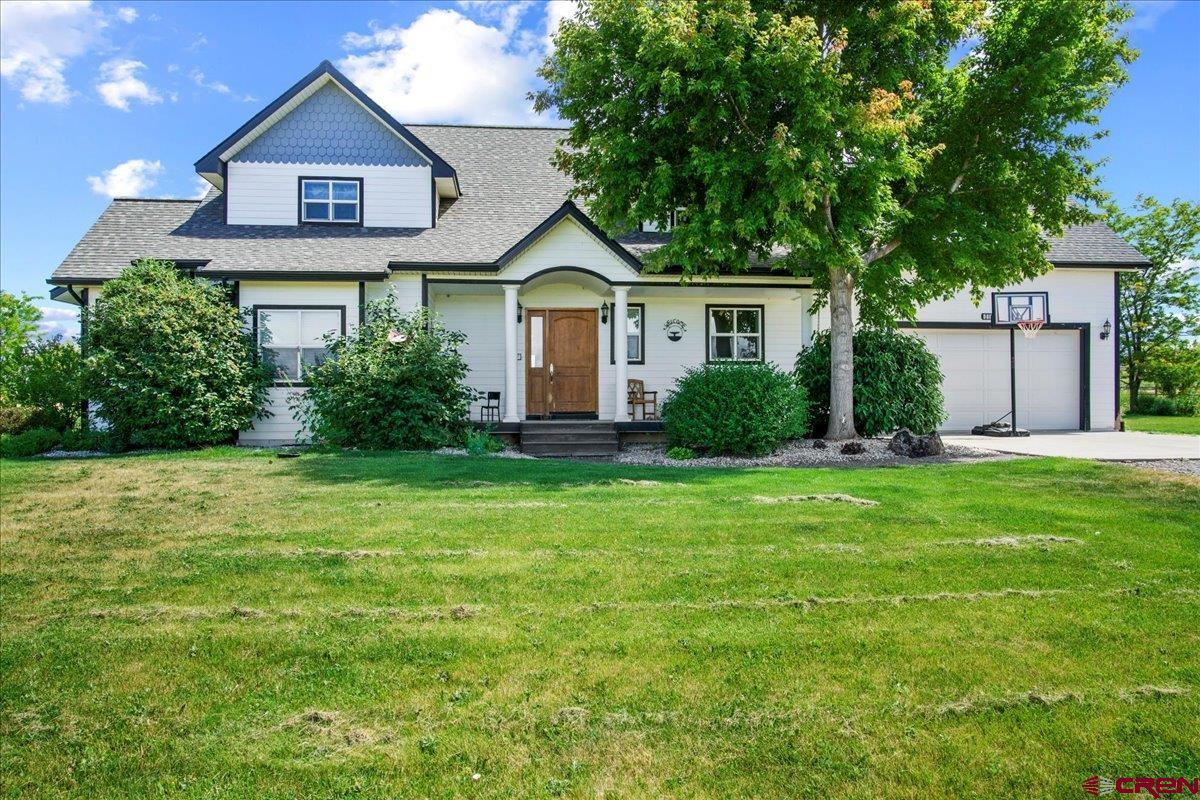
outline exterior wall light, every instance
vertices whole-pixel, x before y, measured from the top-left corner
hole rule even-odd
[[[1110,321],[1106,319],[1101,328],[1100,335],[1100,340],[1105,340],[1109,339],[1112,330],[1112,326]]]
[[[601,324],[608,324],[610,306],[609,305],[606,300],[602,305],[600,309],[601,313]]]
[[[519,302],[517,305],[517,315],[516,320],[519,325],[523,322],[523,307]]]

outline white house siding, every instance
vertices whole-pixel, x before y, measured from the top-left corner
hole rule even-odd
[[[366,298],[368,302],[386,297],[390,292],[393,296],[396,305],[403,310],[414,310],[420,307],[422,302],[421,289],[421,278],[419,274],[398,273],[386,281],[370,282],[366,284]]]
[[[699,289],[683,287],[646,289],[636,285],[630,288],[629,303],[645,305],[645,364],[629,364],[628,376],[646,381],[646,389],[658,391],[660,402],[687,368],[705,362],[705,306],[710,305],[760,305],[764,307],[765,359],[789,370],[805,340],[804,310],[809,290],[789,289]],[[496,286],[488,294],[466,294],[434,284],[430,291],[430,305],[451,329],[462,331],[468,337],[463,353],[471,370],[468,383],[479,392],[504,390],[504,330],[503,297]],[[521,292],[520,301],[524,309],[553,308],[597,308],[604,302],[614,305],[611,295],[600,295],[574,284],[556,283]],[[610,315],[609,323],[598,325],[599,363],[598,368],[599,418],[612,419],[615,412],[614,372],[610,343],[613,320]],[[518,327],[518,408],[525,417],[525,331],[523,322]],[[680,319],[688,326],[680,342],[670,342],[663,327],[668,319]],[[473,417],[477,419],[478,405],[473,407]]]
[[[429,166],[381,166],[235,162],[228,163],[228,223],[233,224],[285,225],[294,226],[298,224],[299,177],[339,177],[363,179],[363,222],[366,227],[394,227],[427,228],[432,226],[432,178]]]
[[[359,282],[333,282],[241,281],[239,291],[239,302],[244,309],[259,305],[341,306],[346,309],[347,331],[358,325],[359,293]],[[289,397],[304,390],[291,387],[271,387],[267,409],[273,416],[258,421],[249,429],[239,433],[239,442],[246,445],[265,446],[291,442],[305,437],[306,433],[294,418],[289,405]]]

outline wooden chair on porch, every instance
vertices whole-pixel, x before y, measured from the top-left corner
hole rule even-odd
[[[500,404],[501,392],[497,391],[487,391],[485,402],[480,405],[480,421],[500,421]]]
[[[658,419],[657,406],[657,391],[644,391],[644,381],[639,379],[628,379],[628,402],[631,419],[637,420],[636,408],[642,408],[642,420]]]

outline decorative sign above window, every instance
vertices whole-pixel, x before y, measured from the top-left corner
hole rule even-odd
[[[683,334],[687,329],[687,325],[682,320],[676,319],[668,319],[662,328],[667,332],[667,338],[671,341],[675,342],[681,339]]]

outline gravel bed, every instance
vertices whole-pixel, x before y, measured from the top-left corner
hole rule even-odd
[[[671,459],[666,456],[666,448],[658,445],[634,445],[623,450],[614,458],[615,463],[642,465],[660,465],[692,467],[866,466],[937,464],[980,460],[1013,458],[1011,455],[955,445],[945,445],[945,455],[922,458],[910,458],[897,455],[888,450],[889,438],[859,439],[866,452],[856,455],[847,455],[840,453],[841,443],[830,443],[824,450],[813,447],[815,440],[798,440],[787,443],[774,454],[761,457],[700,457],[684,460]]]
[[[504,450],[498,452],[485,454],[485,455],[498,458],[523,459],[532,459],[536,457],[521,452],[515,449],[506,447]],[[469,455],[468,451],[464,448],[443,447],[432,451],[436,455],[459,456],[465,456]]]
[[[1200,478],[1200,459],[1178,459],[1176,460],[1157,460],[1127,461],[1121,462],[1138,468],[1160,472],[1167,472]]]
[[[94,450],[73,451],[59,450],[52,450],[42,454],[42,457],[52,459],[75,458],[87,458],[107,456],[112,454],[104,451]]]

